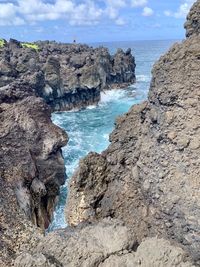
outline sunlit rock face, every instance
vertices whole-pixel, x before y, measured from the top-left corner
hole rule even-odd
[[[200,146],[199,136],[200,114],[199,90],[200,82],[199,78],[200,74],[199,62],[200,54],[200,36],[198,31],[200,23],[200,1],[197,1],[191,10],[186,25],[188,39],[179,44],[175,44],[154,66],[152,72],[152,79],[149,94],[148,101],[134,107],[126,114],[117,119],[116,128],[110,136],[111,145],[100,155],[91,153],[81,161],[80,166],[71,180],[70,193],[66,210],[66,216],[69,224],[76,225],[85,221],[96,222],[108,216],[122,220],[137,237],[138,244],[147,236],[158,236],[172,240],[184,248],[191,257],[198,265],[200,261],[200,241],[199,237],[200,225],[200,200],[199,186],[200,164],[199,160]]]
[[[200,33],[200,2],[198,1],[196,1],[190,11],[187,17],[187,19],[184,25],[184,27],[186,30],[186,37],[189,37],[193,35],[199,35]]]
[[[97,266],[104,267],[120,266],[129,267],[173,267],[177,266],[186,267],[195,267],[187,259],[186,254],[181,248],[171,245],[170,242],[163,239],[153,238],[149,238],[145,240],[139,245],[131,235],[129,229],[117,220],[105,219],[94,225],[80,225],[75,229],[69,228],[64,230],[60,230],[50,234],[43,239],[34,250],[25,252],[17,258],[14,267],[34,267],[38,266],[45,267],[72,267],[76,266],[93,267]]]

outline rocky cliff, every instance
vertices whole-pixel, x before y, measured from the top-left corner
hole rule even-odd
[[[200,130],[199,79],[200,37],[198,31],[198,24],[200,5],[200,0],[198,0],[190,12],[186,26],[190,33],[188,38],[180,44],[175,44],[154,66],[148,101],[132,107],[128,113],[117,119],[115,129],[110,136],[111,145],[101,154],[91,153],[81,161],[78,169],[71,180],[70,193],[66,210],[66,216],[71,227],[51,234],[44,238],[35,249],[28,253],[24,253],[16,259],[15,266],[19,267],[52,266],[87,266],[91,267],[130,266],[154,267],[163,266],[200,266],[200,242],[199,235],[200,227],[199,178],[200,168],[198,156],[200,152]],[[193,24],[194,15],[198,17]]]
[[[101,154],[91,153],[81,161],[80,166],[71,180],[70,191],[66,213],[70,225],[76,225],[81,222],[86,221],[96,222],[105,217],[117,218],[124,222],[136,236],[138,243],[145,237],[154,236],[163,237],[181,246],[196,263],[200,264],[200,240],[199,236],[200,228],[200,195],[199,191],[200,181],[200,164],[199,160],[200,146],[200,106],[199,102],[200,98],[200,62],[200,1],[196,1],[188,16],[185,26],[187,30],[187,39],[180,44],[176,44],[154,65],[148,101],[132,107],[128,113],[117,119],[115,129],[110,136],[111,145]]]
[[[199,17],[200,0],[198,0],[189,14],[186,28],[190,30],[191,34],[182,44],[176,44],[154,65],[152,78],[148,100],[140,105],[133,106],[128,113],[117,119],[115,129],[110,136],[111,145],[101,154],[91,153],[80,162],[80,166],[71,180],[70,191],[66,213],[70,226],[66,229],[56,231],[42,238],[37,234],[38,245],[33,235],[29,234],[31,242],[23,241],[29,250],[20,254],[16,259],[14,265],[18,267],[85,267],[135,266],[140,267],[171,267],[175,266],[190,267],[200,265],[200,243],[199,234],[200,228],[199,177],[200,129],[199,80],[200,37],[197,24],[193,23],[194,13]],[[6,119],[14,117],[21,125],[24,140],[34,138],[25,135],[26,129],[30,127],[28,122],[24,122],[21,116],[17,116],[18,112],[12,112]],[[13,100],[12,108],[16,106],[14,92],[21,98],[20,91],[14,89],[7,95],[3,95],[4,103],[8,98]],[[33,159],[40,159],[37,168],[41,168],[40,160],[43,154],[40,149],[31,153]],[[61,135],[60,141],[55,145],[57,158],[60,146],[67,140]],[[3,183],[10,187],[9,179],[4,175]],[[51,151],[48,158],[52,159],[54,149],[45,149],[45,151]],[[5,226],[0,226],[4,233],[12,233],[4,230],[9,220],[7,220]],[[49,141],[45,142],[40,139],[44,147],[48,147]],[[9,239],[6,234],[4,239],[7,248]],[[13,171],[14,175],[11,181],[18,181],[17,177]],[[6,141],[9,145],[9,134],[5,134]],[[24,104],[30,97],[18,101]],[[29,184],[23,175],[27,191]],[[9,201],[3,192],[5,200],[5,207]],[[41,120],[44,124],[47,120],[41,116]],[[18,197],[20,203],[20,196],[24,194],[22,190]],[[37,81],[36,77],[33,86],[33,91]],[[14,192],[18,192],[20,182]],[[26,166],[27,156],[23,158]],[[30,114],[34,117],[34,109]],[[10,168],[14,165],[10,158],[11,163]],[[5,125],[10,126],[7,120]],[[35,188],[33,181],[31,187]],[[20,105],[21,110],[25,105]],[[26,173],[26,167],[22,173]],[[47,208],[44,214],[48,214]]]
[[[40,237],[40,232],[37,227],[44,230],[50,223],[59,193],[59,189],[65,180],[65,172],[64,161],[61,152],[61,147],[67,143],[67,134],[60,129],[51,122],[51,114],[50,109],[41,98],[35,97],[35,89],[38,85],[37,75],[33,75],[28,77],[32,79],[30,83],[24,79],[15,81],[11,84],[0,88],[0,184],[1,188],[0,193],[0,266],[9,266],[17,251],[23,248],[31,246],[37,242]]]
[[[100,98],[100,90],[121,86],[134,82],[135,78],[135,62],[130,50],[125,53],[119,49],[114,57],[109,54],[107,49],[102,48],[94,49],[84,45],[74,45],[58,44],[54,42],[40,42],[36,44],[21,43],[12,39],[8,42],[2,42],[0,49],[0,184],[1,188],[0,193],[0,266],[10,266],[17,253],[24,249],[28,250],[36,245],[51,221],[59,193],[60,186],[65,182],[65,169],[61,149],[66,144],[68,139],[67,134],[51,122],[51,110],[66,110],[76,107],[80,108],[98,102]]]
[[[8,42],[5,41],[4,45],[0,49],[0,87],[9,85],[17,79],[24,79],[28,77],[29,83],[33,83],[29,75],[35,73],[36,76],[40,76],[40,81],[36,89],[36,94],[44,98],[47,104],[51,106],[54,111],[69,110],[73,108],[80,108],[85,107],[91,104],[96,104],[100,99],[100,92],[101,90],[127,86],[135,82],[135,61],[130,49],[125,52],[119,48],[114,56],[109,55],[108,49],[102,47],[94,49],[86,45],[76,44],[61,44],[54,42],[40,42],[33,44],[21,43],[12,39]]]

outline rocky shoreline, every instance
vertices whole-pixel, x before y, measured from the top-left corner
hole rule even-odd
[[[91,104],[96,104],[100,99],[100,91],[116,86],[124,86],[135,81],[135,62],[130,50],[124,53],[121,49],[112,57],[105,48],[94,49],[85,45],[58,44],[54,42],[41,42],[33,44],[25,44],[12,39],[8,42],[1,42],[0,53],[0,178],[1,189],[0,196],[1,201],[0,210],[0,266],[10,266],[17,253],[25,248],[29,249],[35,245],[42,236],[52,219],[54,209],[58,199],[60,186],[65,182],[66,177],[63,157],[61,149],[68,141],[67,134],[51,122],[51,111],[69,110],[73,108],[83,108]]]
[[[121,88],[125,87],[135,82],[135,60],[129,48],[126,52],[119,48],[115,55],[111,56],[107,48],[101,47],[95,49],[86,45],[76,44],[64,44],[53,42],[38,42],[33,44],[23,43],[12,39],[8,42],[4,41],[4,45],[0,47],[0,86],[3,88],[10,85],[18,80],[23,80],[30,84],[36,84],[35,89],[35,94],[43,98],[46,103],[50,105],[53,111],[61,111],[70,110],[74,108],[80,109],[92,104],[97,104],[100,100],[100,91],[119,87]]]
[[[91,153],[81,161],[79,167],[71,180],[66,215],[69,225],[66,229],[54,231],[43,238],[38,229],[30,223],[30,219],[43,229],[49,224],[60,186],[63,182],[65,170],[61,153],[61,147],[66,144],[68,138],[64,132],[50,122],[50,109],[44,101],[36,96],[35,91],[45,85],[40,78],[45,72],[32,73],[31,83],[24,79],[23,75],[18,79],[0,88],[1,140],[0,159],[0,184],[3,189],[0,193],[2,204],[0,208],[0,265],[20,267],[97,267],[123,266],[128,267],[171,267],[175,266],[188,267],[200,266],[200,205],[199,182],[200,164],[199,160],[200,146],[200,117],[199,92],[200,24],[200,0],[193,5],[185,23],[187,40],[175,45],[153,66],[151,85],[147,101],[131,108],[129,112],[117,119],[115,129],[110,136],[111,145],[101,154]],[[50,77],[62,75],[57,65],[53,72],[47,68],[45,74],[55,84]],[[57,64],[54,58],[50,58],[48,62],[50,66]],[[5,80],[9,79],[7,74]]]

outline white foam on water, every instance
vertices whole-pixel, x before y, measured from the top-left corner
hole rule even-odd
[[[103,138],[107,140],[109,140],[109,134],[103,134]]]
[[[138,94],[138,88],[143,87],[145,83],[141,82],[133,85],[125,89],[115,89],[101,92],[101,102],[97,105],[92,105],[79,112],[74,111],[68,112],[59,112],[52,115],[53,122],[67,131],[69,138],[68,144],[62,149],[65,160],[67,177],[71,177],[78,166],[79,160],[91,151],[95,151],[99,153],[109,145],[109,134],[111,133],[115,118],[122,113],[127,111],[129,107],[133,104]],[[61,189],[61,195],[60,204],[56,207],[56,211],[54,213],[54,219],[49,230],[52,231],[53,229],[66,227],[66,222],[64,216],[64,202],[63,195],[67,196],[68,179],[65,184]]]
[[[56,112],[55,114],[52,115],[52,119],[53,123],[59,126],[62,124],[62,116],[57,116]]]
[[[101,97],[100,104],[108,103],[113,101],[113,100],[117,101],[115,100],[120,100],[122,98],[126,96],[126,91],[123,89],[111,89],[113,90],[109,90],[101,92]]]
[[[149,75],[137,75],[136,78],[136,82],[150,82],[151,78]]]
[[[85,109],[89,109],[89,110],[97,108],[97,105],[90,105]]]

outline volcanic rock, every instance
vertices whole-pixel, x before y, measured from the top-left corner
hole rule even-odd
[[[64,161],[61,152],[61,147],[65,145],[68,139],[66,133],[52,123],[50,110],[45,102],[34,94],[37,81],[35,74],[29,77],[33,83],[29,83],[24,80],[18,80],[9,85],[0,88],[0,184],[1,188],[0,193],[0,198],[1,202],[0,209],[0,266],[10,266],[13,259],[20,250],[34,246],[41,237],[41,232],[38,227],[43,230],[47,228],[52,219],[54,209],[59,193],[59,189],[65,180],[65,172]]]
[[[139,246],[134,240],[130,238],[129,229],[116,220],[110,220],[106,219],[99,223],[94,225],[79,226],[78,228],[74,229],[60,230],[47,236],[38,244],[37,248],[30,252],[23,253],[15,260],[15,267],[76,267],[93,267],[97,266],[102,267],[110,267],[115,266],[120,267],[124,266],[125,267],[151,267],[149,266],[158,267],[171,267],[175,266],[190,267],[194,267],[187,259],[185,252],[180,248],[173,246],[167,241],[162,239],[152,238],[143,241]]]
[[[39,42],[34,44],[36,48],[31,48],[31,43],[28,47],[24,46],[18,41],[12,39],[4,44],[6,45],[0,48],[0,87],[10,85],[17,79],[24,79],[31,74],[42,73],[45,78],[43,85],[37,88],[35,93],[45,99],[46,103],[50,105],[54,111],[69,110],[73,108],[83,108],[91,104],[97,104],[100,99],[100,91],[105,89],[120,88],[126,87],[135,82],[135,60],[131,53],[130,48],[126,53],[120,50],[112,56],[106,48],[101,47],[95,49],[86,45],[76,44],[64,44],[53,42]]]
[[[199,67],[200,51],[200,37],[199,33],[200,23],[200,1],[197,1],[189,13],[186,25],[188,38],[181,43],[177,43],[154,65],[148,101],[132,107],[129,112],[117,119],[115,129],[110,136],[111,145],[101,154],[91,153],[81,161],[80,166],[72,178],[66,211],[67,220],[70,225],[76,225],[82,222],[97,222],[108,216],[119,219],[136,235],[136,240],[140,244],[145,237],[156,236],[170,240],[181,246],[196,263],[200,265],[200,240],[199,236],[200,228],[200,195],[199,191],[200,183],[200,163],[199,159],[200,147],[199,143],[200,129],[200,92],[199,88],[200,82],[200,71]]]

